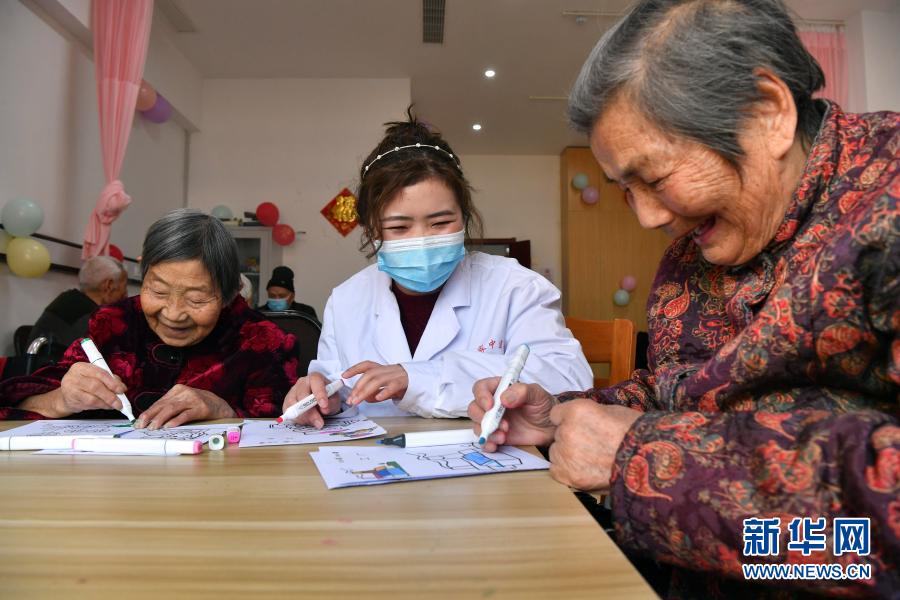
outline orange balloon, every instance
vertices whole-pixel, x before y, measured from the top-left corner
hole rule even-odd
[[[147,81],[142,80],[137,99],[136,110],[141,111],[146,111],[153,107],[157,100],[157,92]]]

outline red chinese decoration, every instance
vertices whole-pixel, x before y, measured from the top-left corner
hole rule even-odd
[[[356,208],[357,200],[353,194],[346,187],[327,204],[322,208],[321,213],[342,236],[346,237],[358,224],[358,216]]]

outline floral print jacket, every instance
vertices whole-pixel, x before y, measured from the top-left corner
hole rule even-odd
[[[900,233],[900,115],[893,113],[849,114],[830,104],[791,205],[773,241],[752,261],[736,268],[708,264],[688,236],[675,241],[664,255],[648,300],[650,371],[636,371],[630,380],[609,388],[563,394],[562,400],[586,396],[602,403],[626,405],[643,412],[618,450],[611,482],[616,537],[624,548],[682,568],[712,572],[707,578],[675,569],[670,595],[689,597],[754,597],[789,594],[791,589],[847,595],[900,596]],[[778,582],[778,589],[745,584],[740,563],[870,563],[873,578],[861,581]],[[743,518],[780,516],[781,540],[778,557],[743,557]],[[871,517],[871,554],[833,554],[834,517]],[[787,552],[788,525],[794,516],[826,517],[827,551]]]
[[[249,308],[240,296],[224,308],[214,329],[198,344],[185,348],[166,346],[151,330],[141,309],[140,296],[135,296],[97,310],[89,322],[89,334],[112,370],[128,387],[127,395],[137,416],[177,384],[210,391],[225,400],[240,417],[271,417],[280,415],[284,396],[297,379],[296,337],[284,332],[257,312]],[[0,419],[41,419],[40,414],[15,408],[23,399],[58,388],[62,378],[73,363],[88,360],[77,340],[68,349],[59,363],[42,368],[29,376],[14,378],[0,382]],[[120,412],[95,410],[74,414],[71,418],[120,418]]]

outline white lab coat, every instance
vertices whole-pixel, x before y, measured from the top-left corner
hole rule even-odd
[[[560,309],[560,292],[545,278],[521,266],[515,260],[471,251],[457,267],[440,293],[414,356],[410,352],[389,276],[372,264],[334,289],[326,305],[317,358],[310,364],[309,372],[320,372],[330,381],[338,378],[343,370],[365,360],[387,365],[400,364],[408,372],[409,384],[402,400],[360,404],[360,412],[380,416],[406,416],[412,413],[425,417],[464,417],[471,401],[473,383],[480,378],[503,375],[509,355],[521,344],[528,344],[531,351],[519,380],[526,383],[538,383],[552,394],[592,387],[593,375],[579,344],[565,326]],[[341,393],[345,400],[348,393],[346,386]]]

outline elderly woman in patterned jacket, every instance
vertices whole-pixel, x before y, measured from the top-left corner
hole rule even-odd
[[[297,378],[296,339],[248,307],[239,290],[237,245],[219,220],[191,209],[173,210],[150,227],[144,241],[141,266],[143,279],[140,295],[98,309],[90,320],[88,333],[112,370],[113,376],[89,362],[78,340],[71,345],[58,364],[41,368],[32,375],[0,382],[0,419],[61,418],[120,418],[118,393],[126,393],[137,417],[136,426],[154,429],[180,425],[191,421],[236,417],[271,417],[280,414],[282,400]]]
[[[537,385],[514,385],[502,397],[507,416],[487,448],[503,443],[550,445],[551,475],[578,489],[609,489],[617,541],[628,551],[674,566],[668,594],[686,597],[760,597],[789,588],[835,593],[890,595],[900,592],[900,429],[898,425],[900,385],[900,115],[893,113],[849,114],[835,104],[810,97],[825,84],[821,69],[802,45],[780,0],[645,0],[602,37],[585,64],[568,101],[571,123],[589,136],[594,157],[608,177],[618,182],[642,227],[664,230],[675,239],[661,261],[648,301],[649,369],[614,387],[551,396]],[[746,581],[744,564],[800,562],[871,568],[871,576],[858,580],[781,581],[776,588]],[[845,519],[869,518],[871,548],[846,552]],[[469,416],[478,423],[491,404],[497,379],[477,381]],[[762,557],[748,541],[745,518],[782,541]],[[809,541],[807,554],[790,543]]]

